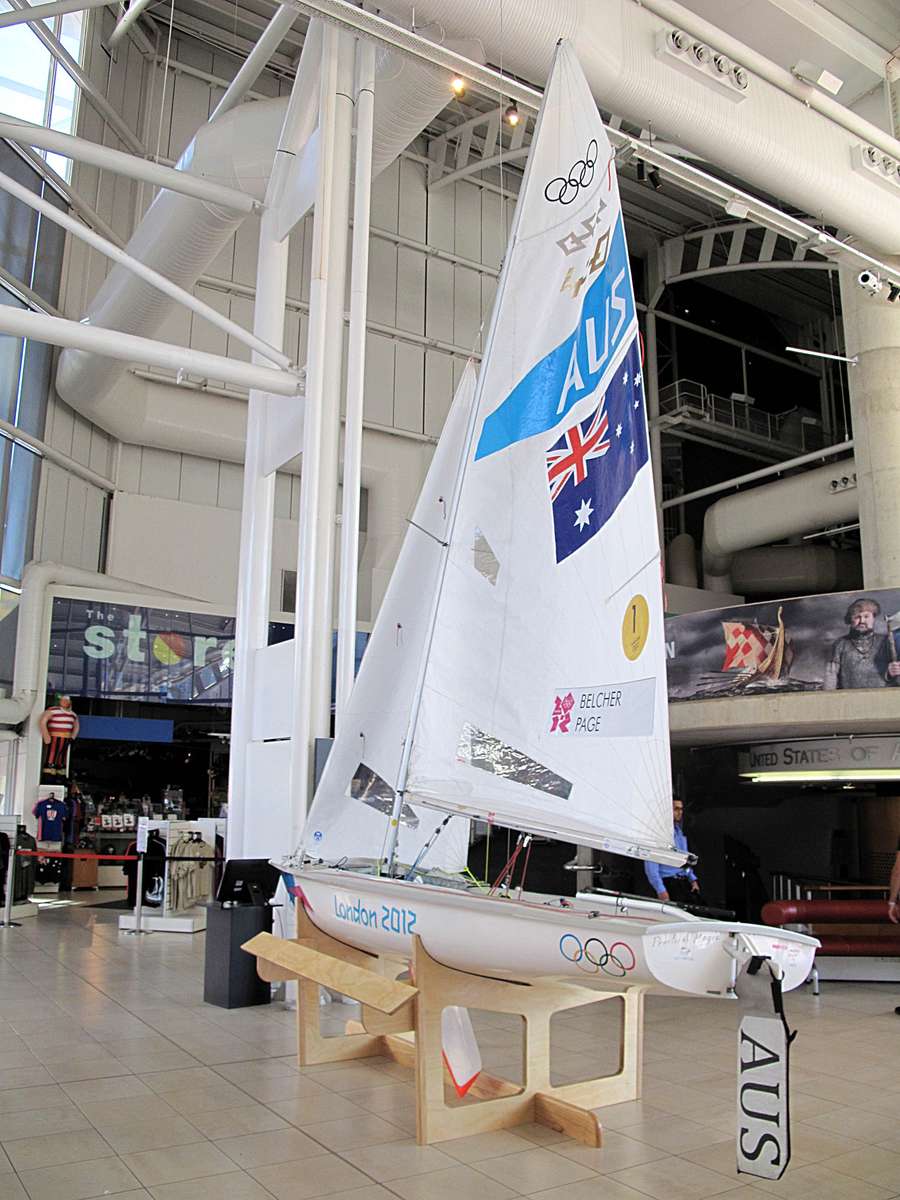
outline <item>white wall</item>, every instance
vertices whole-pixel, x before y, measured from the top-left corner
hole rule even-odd
[[[360,579],[360,620],[373,618],[393,565],[405,525],[468,354],[480,349],[483,321],[490,311],[512,211],[511,201],[471,180],[428,194],[425,165],[413,154],[399,159],[374,182],[371,254],[365,407],[364,485],[369,489],[369,521]],[[106,570],[122,577],[172,586],[229,608],[234,605],[242,475],[239,464],[116,442],[53,396],[45,435],[52,444],[115,481]],[[145,59],[130,40],[113,64],[99,45],[99,31],[108,36],[112,14],[94,9],[87,68],[152,153],[174,161],[220,98],[222,87],[179,71],[170,71],[160,120],[163,68]],[[45,466],[36,555],[96,566],[102,495]],[[249,217],[194,290],[198,296],[245,326],[252,327],[258,221]],[[120,239],[126,240],[152,198],[152,189],[77,164],[73,182]],[[285,349],[305,362],[312,220],[309,216],[291,236]],[[69,245],[59,306],[66,315],[79,320],[108,270],[109,262],[80,244]],[[273,616],[279,615],[281,570],[295,568],[299,477],[279,474],[276,493],[276,544],[273,567]],[[247,359],[246,348],[176,307],[157,336],[173,343]],[[236,59],[177,32],[172,47],[175,62],[228,80],[238,65]],[[79,133],[94,140],[120,145],[92,110],[83,105]],[[270,96],[286,90],[287,82],[266,72],[254,89]],[[437,259],[424,252],[426,244],[462,258],[474,266]],[[243,410],[243,400],[223,397],[216,399],[222,414]],[[134,384],[121,391],[126,404]]]
[[[233,610],[236,603],[242,473],[240,466],[150,449],[124,446],[120,461],[119,488],[113,497],[107,563],[109,574],[179,592]],[[405,528],[433,452],[430,442],[368,430],[363,445],[363,484],[368,490],[368,516],[365,546],[360,566],[358,619],[367,624],[373,617],[388,581]],[[280,472],[276,479],[271,608],[272,619],[292,617],[281,609],[281,571],[297,569],[300,477]]]

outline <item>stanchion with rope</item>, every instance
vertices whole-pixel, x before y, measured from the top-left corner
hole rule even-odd
[[[13,834],[8,861],[5,890],[5,900],[2,927],[20,927],[21,923],[12,919],[13,900],[15,885],[16,859],[18,848],[18,828]]]
[[[142,928],[143,890],[144,856],[143,849],[137,855],[136,890],[134,913],[134,928],[121,931],[126,935],[131,936],[149,935],[154,931]]]

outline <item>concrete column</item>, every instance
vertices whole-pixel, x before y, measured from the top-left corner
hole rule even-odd
[[[885,292],[873,298],[856,284],[856,270],[841,270],[841,292],[846,354],[858,357],[858,364],[848,366],[848,373],[859,497],[859,510],[864,586],[869,589],[900,586],[900,305],[887,302]]]

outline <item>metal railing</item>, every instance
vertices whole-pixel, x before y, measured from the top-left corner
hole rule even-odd
[[[814,450],[823,446],[823,435],[820,423],[798,415],[795,408],[779,414],[772,414],[759,409],[750,401],[717,395],[700,382],[688,379],[679,379],[660,389],[660,414],[668,416],[680,415],[709,423],[734,432],[743,432],[772,443],[800,450]]]

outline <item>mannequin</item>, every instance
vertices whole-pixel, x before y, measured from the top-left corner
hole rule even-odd
[[[39,720],[39,728],[44,745],[48,747],[44,770],[47,773],[66,776],[68,769],[68,749],[71,743],[79,734],[79,719],[72,709],[71,698],[67,695],[59,695],[55,706],[48,707],[42,714]]]

